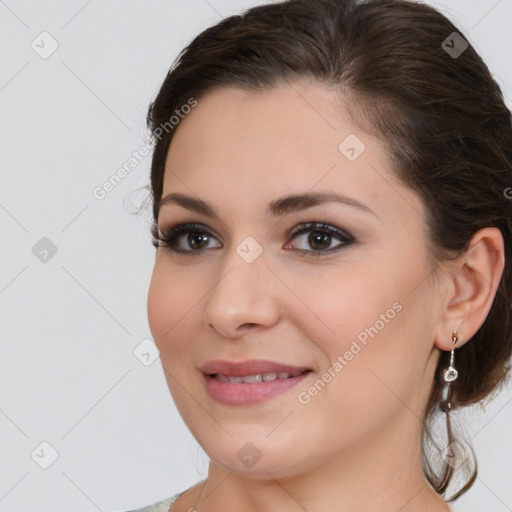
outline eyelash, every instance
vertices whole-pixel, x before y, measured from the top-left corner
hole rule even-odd
[[[153,237],[154,239],[153,244],[156,248],[162,247],[171,252],[179,255],[200,254],[204,253],[208,249],[196,250],[185,250],[176,248],[176,242],[183,235],[192,233],[205,235],[209,237],[215,237],[210,228],[200,224],[190,223],[165,226],[160,230],[156,227]],[[354,243],[355,239],[349,234],[339,229],[324,222],[309,222],[298,226],[290,233],[291,239],[299,235],[310,232],[317,232],[336,237],[343,243],[330,249],[319,251],[299,249],[298,250],[314,257],[336,252]]]

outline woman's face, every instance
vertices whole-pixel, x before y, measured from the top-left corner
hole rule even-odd
[[[187,426],[212,460],[226,469],[261,477],[290,475],[353,456],[396,454],[398,444],[419,446],[422,409],[428,397],[439,352],[434,344],[438,315],[427,248],[425,210],[417,194],[396,181],[381,142],[356,126],[340,110],[335,94],[321,85],[303,81],[262,93],[243,92],[230,88],[219,89],[202,98],[178,126],[167,157],[163,195],[180,194],[191,199],[184,201],[169,201],[161,207],[158,224],[163,233],[172,225],[199,224],[158,250],[148,296],[148,316],[171,394]],[[304,197],[324,193],[324,200]],[[211,229],[211,236],[203,234],[200,227]],[[288,378],[285,373],[308,372]]]

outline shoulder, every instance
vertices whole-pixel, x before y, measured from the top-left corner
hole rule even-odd
[[[171,497],[161,501],[152,504],[147,506],[140,509],[128,511],[126,512],[168,512],[169,508],[185,491],[183,491]]]

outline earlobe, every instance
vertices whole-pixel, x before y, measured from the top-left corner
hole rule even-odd
[[[502,233],[498,228],[488,227],[480,230],[474,235],[468,249],[458,260],[450,274],[451,283],[450,290],[443,316],[444,321],[436,337],[436,346],[444,351],[451,350],[451,334],[456,328],[459,334],[459,340],[457,348],[473,337],[485,321],[493,303],[505,265],[504,245]]]

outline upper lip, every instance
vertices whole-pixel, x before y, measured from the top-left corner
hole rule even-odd
[[[286,372],[292,374],[298,374],[312,369],[304,366],[300,367],[268,360],[256,359],[237,361],[221,360],[214,360],[206,363],[199,369],[205,374],[219,374],[229,376],[242,376],[255,375],[265,373],[273,373]]]

